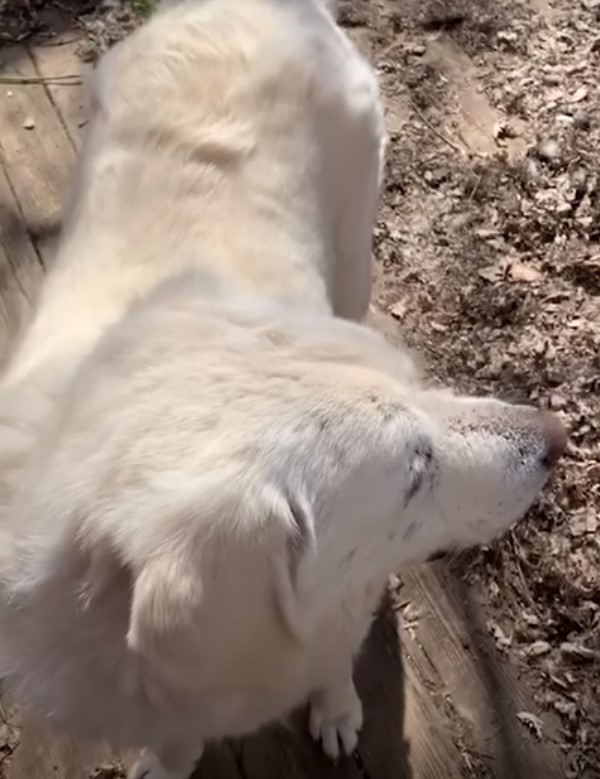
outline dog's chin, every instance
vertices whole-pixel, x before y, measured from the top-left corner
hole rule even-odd
[[[498,523],[495,530],[488,528],[488,530],[481,533],[472,535],[470,539],[464,538],[460,544],[450,546],[446,548],[439,548],[430,553],[424,561],[426,563],[430,563],[449,559],[462,552],[469,552],[488,545],[501,538],[512,528],[524,520],[532,506],[536,504],[534,499],[526,504],[522,511],[508,520]],[[539,497],[539,492],[535,497]]]

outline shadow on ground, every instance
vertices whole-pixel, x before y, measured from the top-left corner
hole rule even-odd
[[[404,736],[405,707],[404,672],[398,633],[398,620],[390,599],[386,594],[358,663],[355,675],[356,684],[363,703],[365,719],[358,750],[354,757],[343,759],[334,767],[309,737],[307,727],[307,711],[303,710],[292,716],[288,727],[271,728],[254,737],[209,749],[193,779],[215,779],[222,777],[245,779],[389,779],[413,779],[409,763],[409,746]]]

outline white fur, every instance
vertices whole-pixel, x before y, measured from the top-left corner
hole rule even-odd
[[[1,589],[2,672],[20,702],[72,733],[148,748],[130,775],[139,779],[181,779],[189,774],[204,741],[249,733],[311,700],[310,729],[332,758],[354,749],[363,717],[351,670],[389,573],[441,550],[489,540],[523,514],[547,478],[548,420],[528,409],[424,389],[410,356],[361,324],[370,294],[370,249],[384,139],[375,77],[317,0],[189,0],[167,4],[148,23],[105,57],[96,76],[93,119],[80,162],[56,262],[46,281],[32,323],[16,347],[0,388]]]

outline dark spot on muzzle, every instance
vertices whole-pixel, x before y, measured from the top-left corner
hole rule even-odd
[[[448,554],[448,552],[444,551],[437,551],[432,554],[427,558],[426,562],[433,562],[444,559]]]

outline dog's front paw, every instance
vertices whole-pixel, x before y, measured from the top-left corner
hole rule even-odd
[[[128,779],[188,779],[196,766],[192,763],[187,767],[172,771],[165,768],[159,758],[150,750],[144,749],[141,753],[139,758],[130,770],[128,774]]]
[[[164,769],[158,758],[150,751],[144,750],[138,759],[128,773],[128,779],[169,779],[169,776]]]
[[[343,753],[348,756],[352,755],[358,743],[358,735],[363,723],[362,705],[352,682],[350,680],[346,687],[342,690],[329,691],[316,695],[311,699],[310,714],[310,731],[314,740],[321,743],[324,752],[334,763],[339,759],[341,745]]]

